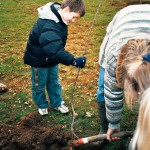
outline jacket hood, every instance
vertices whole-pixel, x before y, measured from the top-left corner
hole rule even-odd
[[[53,3],[51,2],[49,3],[47,3],[47,4],[43,6],[38,8],[37,11],[38,9],[38,14],[39,18],[43,19],[47,19],[55,21],[57,24],[59,21],[59,20],[56,15],[52,12],[51,8],[50,8]],[[58,11],[60,9],[60,5],[59,4],[55,4],[54,6]]]

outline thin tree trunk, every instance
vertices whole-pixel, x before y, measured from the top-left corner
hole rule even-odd
[[[105,134],[101,134],[93,136],[77,139],[78,140],[75,140],[71,141],[70,144],[74,146],[78,146],[89,143],[98,141],[102,140],[107,139],[107,135]],[[132,131],[125,131],[121,132],[115,133],[111,135],[111,139],[113,137],[125,138],[128,137],[132,137],[134,132]]]

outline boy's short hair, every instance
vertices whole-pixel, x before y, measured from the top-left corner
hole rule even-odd
[[[64,9],[65,7],[69,7],[70,8],[70,12],[72,12],[79,13],[81,18],[82,17],[85,15],[85,7],[84,0],[63,0],[62,5],[61,3],[61,8]]]

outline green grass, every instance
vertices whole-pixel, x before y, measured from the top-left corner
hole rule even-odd
[[[0,119],[1,123],[14,125],[24,116],[30,112],[37,111],[37,108],[33,102],[31,95],[30,70],[30,67],[23,64],[23,55],[29,32],[33,24],[37,18],[37,8],[47,3],[47,0],[4,0],[0,2],[0,63],[1,61],[0,70],[0,82],[7,84],[10,90],[5,94],[0,96]],[[78,116],[75,123],[74,128],[75,131],[79,137],[91,136],[98,134],[99,128],[99,118],[97,110],[97,104],[95,95],[97,88],[97,83],[99,68],[98,64],[99,48],[105,34],[105,30],[108,24],[111,20],[116,12],[123,7],[122,0],[114,1],[103,0],[103,1],[96,19],[94,23],[94,27],[92,31],[89,44],[86,50],[87,64],[85,68],[80,71],[79,77],[77,83],[77,87],[74,94],[74,108]],[[71,24],[69,27],[70,33],[79,25],[78,31],[75,30],[75,35],[76,33],[79,35],[74,38],[74,34],[72,34],[73,38],[68,42],[66,46],[73,54],[77,55],[81,55],[85,46],[88,34],[96,12],[96,10],[99,4],[99,0],[85,0],[86,4],[86,16],[78,20],[75,24]],[[63,98],[71,111],[71,99],[74,82],[77,73],[77,69],[71,66],[67,67],[60,64],[60,77],[63,88]],[[63,126],[64,130],[70,130],[72,119],[72,112],[67,115],[62,115],[55,111],[50,110],[50,115],[40,118],[46,121],[52,123],[48,126],[53,126],[59,124]],[[123,118],[121,124],[122,130],[133,130],[135,126],[135,116],[124,107]],[[128,143],[127,141],[120,141],[118,142],[113,142],[106,147],[106,149],[113,150],[121,149],[125,148]],[[84,38],[80,39],[79,43],[75,44],[73,40],[78,40],[78,36],[81,36]],[[91,117],[87,117],[85,113],[89,112],[93,115]],[[110,3],[116,3],[119,5],[110,5]],[[70,43],[76,47],[69,46]],[[7,119],[11,117],[11,122]],[[80,42],[83,40],[82,44]]]

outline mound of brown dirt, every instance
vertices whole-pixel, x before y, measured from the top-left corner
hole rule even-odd
[[[30,113],[26,116],[22,118],[20,122],[15,126],[8,125],[4,125],[0,124],[0,130],[1,128],[0,137],[0,149],[3,150],[69,150],[70,148],[70,146],[68,145],[70,138],[71,137],[70,132],[64,132],[61,127],[61,126],[48,127],[47,124],[41,121],[39,116],[37,112],[36,114],[34,111],[34,113]],[[72,149],[81,150],[86,150],[90,149],[95,150],[99,148],[93,147],[92,149],[90,145],[84,145],[80,147],[72,147]]]
[[[23,117],[19,123],[15,126],[5,125],[0,125],[1,130],[0,137],[0,149],[5,150],[35,150],[45,150],[50,148],[52,150],[60,150],[61,148],[65,148],[70,137],[70,135],[69,133],[65,133],[63,132],[61,127],[59,126],[51,127],[47,127],[46,124],[42,123],[41,122],[38,114],[36,113],[29,113],[27,116]]]

